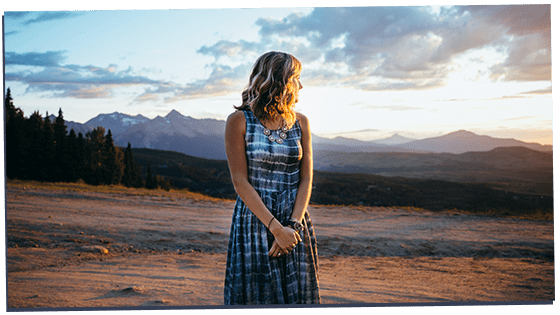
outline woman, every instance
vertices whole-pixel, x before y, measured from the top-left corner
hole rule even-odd
[[[233,185],[238,195],[233,213],[228,250],[224,294],[224,304],[275,304],[320,303],[317,275],[318,265],[315,234],[306,209],[311,195],[312,179],[312,162],[311,135],[308,120],[304,115],[294,112],[294,105],[298,99],[298,93],[302,86],[299,80],[301,69],[301,63],[290,54],[279,52],[268,52],[257,59],[253,67],[248,86],[242,93],[242,105],[226,119],[225,146]]]

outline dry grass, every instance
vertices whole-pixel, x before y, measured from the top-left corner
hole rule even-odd
[[[219,202],[224,200],[197,193],[191,192],[187,190],[178,190],[174,189],[166,190],[159,189],[131,188],[119,185],[99,185],[97,186],[86,184],[82,182],[73,183],[55,182],[56,183],[48,182],[17,180],[12,180],[8,179],[6,183],[7,186],[38,189],[46,189],[64,191],[101,193],[125,195],[130,196],[157,196],[173,198],[183,198],[192,199],[196,201],[204,201]]]
[[[51,189],[63,191],[103,193],[133,196],[157,196],[175,198],[183,198],[192,199],[196,201],[202,201],[221,202],[227,200],[208,196],[199,193],[191,192],[185,189],[180,190],[174,189],[166,190],[160,189],[130,188],[119,185],[89,185],[82,182],[72,183],[56,182],[58,183],[47,182],[16,180],[7,180],[7,186],[34,188],[37,189]],[[531,213],[525,213],[512,211],[498,210],[489,210],[482,212],[475,212],[458,209],[457,208],[438,211],[429,210],[421,208],[408,206],[394,207],[390,206],[388,207],[381,207],[385,209],[399,209],[406,210],[410,212],[433,212],[453,214],[458,214],[473,215],[495,217],[508,217],[520,219],[533,220],[553,221],[553,213],[537,210]],[[312,203],[311,206],[316,206],[332,208],[337,208],[344,207],[357,210],[364,212],[370,212],[380,208],[376,207],[357,205],[321,205]]]

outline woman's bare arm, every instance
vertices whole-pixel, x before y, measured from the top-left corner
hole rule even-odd
[[[303,150],[303,155],[300,168],[300,178],[298,190],[294,207],[291,217],[293,219],[301,222],[308,205],[311,196],[313,176],[313,165],[312,142],[310,129],[308,119],[302,114],[298,113],[298,120],[300,124],[302,132],[302,138],[301,142]]]
[[[264,204],[256,191],[248,180],[245,140],[246,125],[244,113],[241,111],[237,111],[229,116],[226,123],[225,142],[225,146],[230,173],[235,190],[244,203],[261,222],[266,225],[275,237],[276,242],[283,253],[287,253],[291,245],[300,241],[299,234],[295,233],[293,229],[284,226],[276,219],[272,220],[273,216],[269,210]]]

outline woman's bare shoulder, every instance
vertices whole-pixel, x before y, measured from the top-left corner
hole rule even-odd
[[[307,117],[303,114],[298,112],[296,112],[296,117],[300,124],[303,128],[307,128],[309,126],[309,122]]]
[[[236,125],[245,123],[245,116],[243,112],[244,111],[239,110],[230,114],[227,119],[227,123],[230,124]]]

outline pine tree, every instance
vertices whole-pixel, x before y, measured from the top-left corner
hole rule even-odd
[[[53,125],[55,146],[55,159],[53,172],[55,181],[69,181],[69,175],[66,169],[70,158],[67,152],[67,143],[66,145],[67,130],[61,109],[59,109],[58,116],[55,120]]]
[[[131,145],[129,142],[126,149],[125,148],[124,157],[124,169],[123,173],[122,184],[127,187],[133,187],[133,174],[135,170],[134,167],[134,163],[132,155]]]
[[[86,171],[87,169],[87,155],[86,140],[81,132],[79,132],[77,138],[77,143],[76,162],[77,166],[76,175],[77,179],[81,179],[85,181],[85,179],[87,175]]]
[[[144,187],[144,182],[142,178],[142,174],[141,170],[139,166],[135,164],[130,142],[128,144],[126,149],[125,149],[123,161],[124,169],[123,171],[122,184],[127,187],[133,187],[137,188]]]
[[[134,170],[132,178],[132,187],[139,188],[145,187],[145,183],[143,178],[142,175],[142,168],[140,165],[136,164],[134,164]]]
[[[86,153],[86,168],[84,174],[84,181],[89,184],[96,185],[102,184],[104,180],[103,163],[103,156],[105,137],[104,139],[105,129],[100,126],[86,133],[86,139],[85,143]]]
[[[22,153],[21,160],[22,170],[21,168],[22,179],[41,180],[41,166],[43,154],[42,148],[43,128],[44,121],[39,112],[35,111],[29,118],[24,121],[23,135],[19,144]]]
[[[116,160],[115,158],[116,168],[116,172],[114,175],[114,184],[119,184],[121,183],[124,171],[124,152],[120,147],[116,146],[115,145]]]
[[[41,181],[56,181],[59,179],[54,176],[56,175],[54,171],[55,167],[56,150],[55,149],[55,142],[53,126],[51,123],[47,112],[43,125],[42,144],[43,157],[41,163]]]
[[[66,140],[65,161],[66,159],[65,177],[64,175],[65,181],[74,182],[79,179],[80,161],[79,149],[78,144],[78,139],[74,129],[71,129],[68,136]]]
[[[23,162],[24,154],[22,150],[22,140],[24,136],[25,120],[23,113],[20,109],[15,107],[13,103],[13,99],[11,95],[11,91],[8,87],[4,102],[5,118],[6,125],[5,126],[5,133],[6,175],[9,178],[19,178],[23,176],[23,170],[24,166]]]
[[[149,163],[147,170],[147,172],[145,184],[145,188],[149,189],[153,189],[157,188],[157,182],[155,173],[153,173],[152,169],[150,164]]]
[[[102,178],[102,183],[109,185],[118,183],[122,175],[119,171],[117,163],[117,153],[113,142],[111,130],[108,130],[107,135],[105,136],[103,149],[102,156],[103,156],[102,167],[101,169],[103,174]]]

